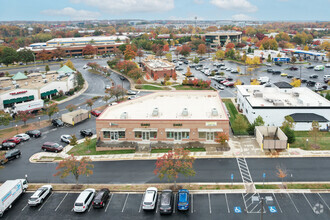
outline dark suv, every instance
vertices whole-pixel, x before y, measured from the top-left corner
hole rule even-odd
[[[6,150],[15,148],[16,144],[12,142],[7,142],[3,143],[1,146],[0,144],[0,149],[2,150]]]
[[[103,208],[106,204],[107,201],[109,197],[110,192],[109,189],[105,188],[104,188],[100,190],[96,195],[92,203],[94,209],[95,208]]]
[[[45,151],[51,151],[56,153],[62,151],[63,149],[64,148],[60,145],[56,143],[50,142],[46,142],[42,145],[41,149]]]
[[[173,211],[173,200],[174,196],[172,190],[168,190],[163,190],[160,197],[160,204],[159,208],[160,214],[171,214]]]
[[[59,119],[53,119],[52,121],[52,125],[56,127],[60,127],[64,125],[64,123]]]
[[[21,155],[21,151],[17,149],[15,149],[8,151],[5,155],[5,160],[1,159],[0,162],[1,164],[5,164],[7,161],[19,158]]]
[[[30,130],[25,133],[31,137],[33,137],[37,138],[41,136],[41,132],[38,130]]]
[[[89,136],[93,136],[93,134],[91,130],[92,129],[84,129],[80,131],[80,134],[84,137]]]

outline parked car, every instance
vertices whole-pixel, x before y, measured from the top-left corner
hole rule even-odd
[[[174,196],[172,190],[166,189],[168,190],[163,190],[160,196],[160,201],[159,210],[160,214],[171,214],[173,211],[173,204]]]
[[[229,82],[226,78],[225,80],[220,81],[220,84],[225,84],[223,83]]]
[[[305,68],[309,69],[314,69],[314,66],[312,65],[310,65]]]
[[[272,69],[267,69],[268,74],[269,73],[273,73],[275,71]]]
[[[314,67],[314,70],[317,71],[323,71],[325,67],[322,65],[318,65]]]
[[[146,191],[144,196],[143,203],[143,210],[154,210],[156,206],[157,196],[158,191],[157,188],[153,187],[148,187]]]
[[[219,85],[216,87],[220,90],[224,90],[226,88],[223,86]]]
[[[293,78],[293,75],[287,75],[287,78]]]
[[[83,67],[83,69],[87,69],[89,67],[85,64]]]
[[[80,194],[76,200],[74,204],[73,212],[85,212],[88,208],[92,201],[95,195],[95,189],[91,188],[87,188],[89,189],[86,189],[82,192]]]
[[[6,152],[5,156],[5,160],[1,159],[0,160],[0,164],[2,164],[2,165],[6,163],[6,162],[11,160],[18,159],[21,155],[21,151],[18,149],[12,149],[14,150],[10,150]]]
[[[46,142],[42,145],[41,149],[45,151],[51,151],[56,153],[61,151],[63,150],[63,146],[53,142]]]
[[[301,83],[306,83],[308,81],[305,79],[301,79]]]
[[[80,131],[80,134],[84,137],[89,136],[93,136],[93,134],[91,130],[92,129],[84,129]]]
[[[294,71],[298,70],[298,68],[294,66],[290,66],[292,67],[288,68],[289,70]]]
[[[273,71],[272,74],[275,75],[280,75],[281,73],[281,71],[275,70],[277,71]]]
[[[26,134],[22,133],[22,134],[15,135],[14,137],[15,137],[20,139],[20,141],[28,141],[30,138],[30,136]]]
[[[4,144],[0,145],[0,149],[3,150],[7,150],[15,148],[16,144],[12,142],[5,142],[7,143],[2,143]]]
[[[30,130],[25,133],[31,137],[37,138],[41,136],[41,132],[38,130]]]
[[[327,68],[330,68],[330,63],[328,63],[324,66]]]
[[[316,82],[315,81],[311,81],[311,80],[307,82],[306,85],[311,87],[315,86]]]
[[[133,95],[132,95],[128,97],[128,100],[132,100],[138,97],[139,96]]]
[[[128,95],[137,95],[138,93],[138,92],[133,90],[129,90],[125,93]]]
[[[328,83],[330,80],[330,75],[324,75],[323,79],[325,83]]]
[[[231,81],[234,79],[230,77],[227,77],[226,80]]]
[[[102,112],[98,110],[94,110],[90,112],[92,113],[91,114],[96,117],[98,117]]]
[[[3,143],[10,142],[17,144],[18,144],[22,141],[17,137],[13,137],[8,139],[3,140],[2,144]]]
[[[71,135],[61,135],[61,138],[60,138],[62,142],[64,142],[68,144],[70,144],[72,137]]]
[[[185,211],[189,209],[189,191],[185,189],[182,189],[178,191],[178,199],[177,206],[178,210]]]
[[[103,208],[106,204],[109,198],[110,191],[108,190],[110,189],[104,188],[100,190],[96,195],[92,203],[94,209],[95,208]]]
[[[29,198],[28,203],[29,206],[36,206],[43,203],[46,197],[51,194],[52,190],[52,186],[50,185],[43,185],[43,186],[39,188],[39,189],[35,191],[33,195]]]
[[[111,88],[111,86],[110,85],[106,85],[105,88],[105,90],[110,90]]]
[[[238,70],[234,70],[236,69],[232,70],[231,69],[231,73],[239,73]]]
[[[318,78],[318,75],[314,74],[312,75],[310,75],[309,78]]]
[[[280,75],[283,77],[287,76],[289,74],[285,73],[281,73]]]
[[[275,62],[275,65],[280,66],[282,66],[282,63],[280,62]]]
[[[122,81],[126,79],[124,76],[119,76],[119,77]]]
[[[58,119],[53,119],[51,122],[53,126],[57,127],[61,127],[65,125],[64,124],[62,120]]]

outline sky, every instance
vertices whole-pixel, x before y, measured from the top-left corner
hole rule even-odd
[[[75,20],[132,19],[155,20],[193,20],[196,16],[198,20],[236,20],[279,21],[330,21],[330,0],[230,0],[0,0],[0,21],[26,20],[29,21],[60,21]]]

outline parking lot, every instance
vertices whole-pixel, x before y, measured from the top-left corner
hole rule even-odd
[[[84,213],[77,213],[73,212],[73,206],[74,202],[78,196],[78,193],[60,193],[54,192],[46,199],[42,205],[35,207],[30,207],[26,204],[28,199],[33,193],[23,194],[15,203],[11,209],[5,212],[3,219],[89,219],[93,218],[98,219],[104,218],[117,219],[158,219],[162,218],[183,219],[259,219],[261,214],[261,202],[250,203],[243,200],[244,194],[222,193],[216,194],[212,193],[208,194],[190,194],[190,208],[187,212],[182,212],[175,209],[172,215],[168,216],[160,216],[158,209],[158,201],[156,210],[146,212],[142,210],[142,206],[143,193],[111,193],[107,205],[102,209],[94,209],[90,206],[88,210]],[[263,203],[264,210],[263,215],[264,219],[330,219],[330,193],[325,193],[321,194],[315,193],[295,193],[291,194],[285,193],[269,193],[267,194],[260,194],[261,197],[269,199]],[[258,207],[250,211],[245,211],[252,209],[245,206],[253,206]]]

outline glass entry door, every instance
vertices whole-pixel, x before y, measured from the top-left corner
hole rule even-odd
[[[144,130],[142,133],[142,140],[150,140],[150,132],[148,131],[145,132]]]
[[[111,130],[110,135],[111,140],[118,140],[118,135],[119,137],[118,132],[119,131],[112,131]]]
[[[182,133],[180,132],[174,132],[174,140],[182,140]]]
[[[206,140],[209,141],[213,141],[214,139],[214,132],[206,132]]]

